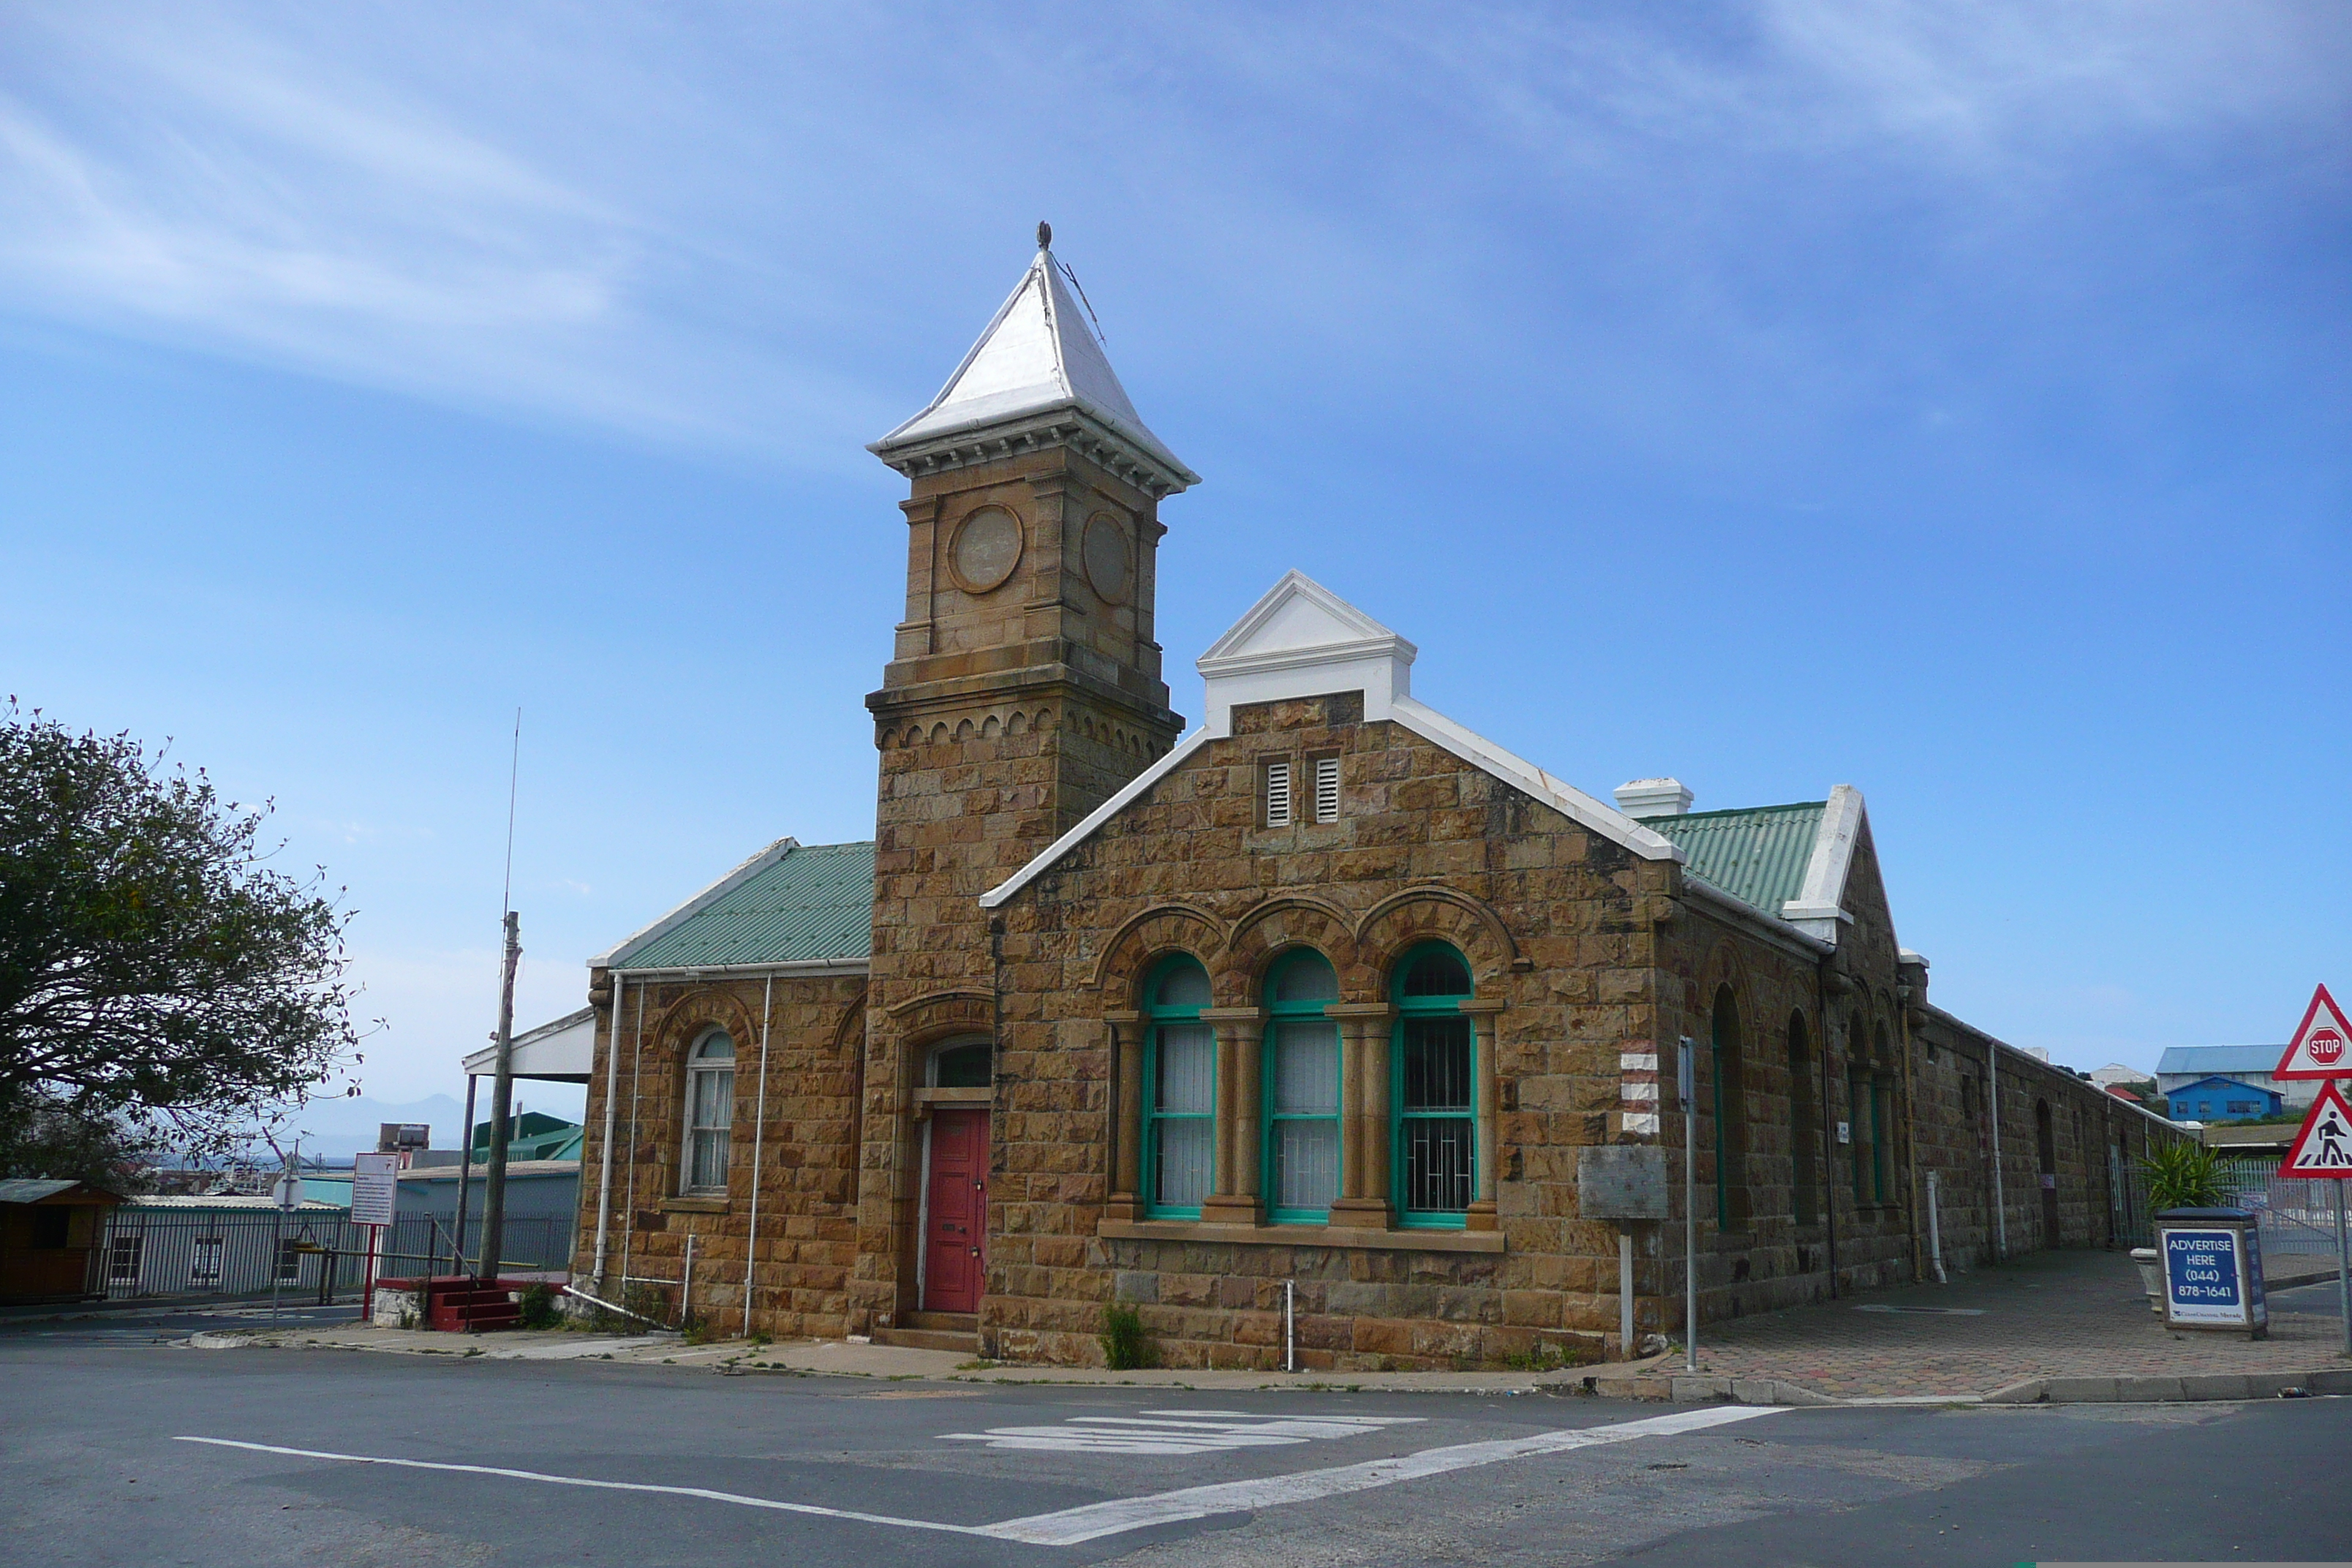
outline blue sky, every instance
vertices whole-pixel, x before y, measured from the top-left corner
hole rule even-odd
[[[140,5],[8,5],[0,38],[0,664],[7,689],[68,722],[163,739],[246,799],[275,798],[286,859],[349,887],[373,1095],[395,1101],[459,1086],[453,1061],[492,1025],[508,726],[525,710],[515,901],[524,919],[523,1022],[579,1005],[584,959],[782,833],[814,843],[867,836],[875,762],[865,710],[899,607],[902,486],[862,446],[928,400],[1028,260],[1034,222],[1049,217],[1143,416],[1206,482],[1166,506],[1160,622],[1181,710],[1199,711],[1190,660],[1286,567],[1300,567],[1419,643],[1415,694],[1591,791],[1671,772],[1707,807],[1865,792],[1904,942],[1930,955],[1940,1004],[2075,1065],[2151,1061],[2164,1045],[2280,1039],[2347,956],[2347,525],[2352,10],[2268,4],[1168,6]]]

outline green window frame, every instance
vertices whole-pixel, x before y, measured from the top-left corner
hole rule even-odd
[[[1478,1190],[1481,1152],[1477,1145],[1478,1037],[1473,1016],[1463,1007],[1475,994],[1468,961],[1450,944],[1432,942],[1409,950],[1393,967],[1391,992],[1397,1013],[1391,1054],[1391,1199],[1400,1227],[1463,1228]]]
[[[1261,1120],[1262,1184],[1269,1219],[1276,1224],[1328,1224],[1330,1205],[1339,1196],[1341,1146],[1341,1054],[1339,1025],[1325,1010],[1339,997],[1337,973],[1329,960],[1314,949],[1301,948],[1278,957],[1263,983],[1266,1020],[1262,1067]]]
[[[1891,1160],[1890,1117],[1891,1084],[1885,1077],[1874,1077],[1870,1086],[1872,1118],[1871,1164],[1874,1201],[1883,1204],[1888,1202],[1893,1184],[1891,1179]]]
[[[1145,1213],[1152,1217],[1197,1219],[1213,1184],[1215,1154],[1215,1039],[1213,1028],[1199,1019],[1212,994],[1205,967],[1188,954],[1176,954],[1161,962],[1150,973],[1144,990],[1145,1037],[1142,1069],[1143,1096],[1141,1171]]]

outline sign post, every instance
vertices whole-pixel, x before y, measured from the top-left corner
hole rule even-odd
[[[294,1169],[294,1157],[289,1156],[284,1172],[274,1184],[272,1194],[276,1213],[273,1224],[273,1251],[270,1268],[272,1279],[271,1318],[274,1323],[279,1313],[279,1293],[284,1271],[285,1244],[283,1237],[283,1219],[285,1215],[299,1209],[302,1200],[301,1183]]]
[[[372,1321],[373,1293],[383,1228],[394,1223],[396,1211],[400,1155],[395,1152],[364,1152],[355,1155],[352,1211],[352,1223],[369,1227],[369,1241],[362,1291],[362,1321]]]
[[[2346,1353],[2352,1354],[2352,1246],[2347,1246],[2346,1182],[2352,1179],[2352,1101],[2347,1101],[2337,1079],[2325,1080],[2297,1135],[2276,1173],[2282,1178],[2332,1180],[2334,1184],[2334,1204],[2338,1256],[2339,1313]]]

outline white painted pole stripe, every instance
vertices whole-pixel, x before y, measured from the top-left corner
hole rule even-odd
[[[911,1529],[985,1536],[994,1533],[993,1527],[972,1527],[900,1518],[760,1498],[700,1488],[595,1479],[472,1464],[436,1462],[322,1451],[214,1437],[182,1436],[177,1440],[301,1458],[427,1470],[483,1475],[592,1489],[673,1495],[751,1507]]]
[[[1332,1468],[1188,1489],[1150,1496],[1118,1500],[993,1525],[985,1533],[1033,1544],[1067,1546],[1118,1533],[1217,1514],[1254,1510],[1364,1490],[1488,1464],[1655,1436],[1674,1435],[1777,1414],[1775,1407],[1722,1406],[1613,1425],[1536,1434],[1527,1437],[1460,1445]]]
[[[1526,1437],[1458,1445],[1342,1467],[1123,1499],[986,1525],[957,1525],[775,1500],[700,1488],[593,1479],[487,1466],[362,1456],[211,1437],[180,1436],[177,1440],[301,1458],[499,1477],[601,1489],[664,1494],[887,1526],[978,1536],[1038,1545],[1069,1546],[1118,1533],[1224,1513],[1250,1511],[1374,1489],[1489,1464],[1658,1436],[1671,1436],[1778,1414],[1775,1407],[1718,1406],[1617,1424],[1534,1434]]]

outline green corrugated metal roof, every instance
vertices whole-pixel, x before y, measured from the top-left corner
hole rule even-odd
[[[825,846],[797,846],[681,921],[612,956],[612,968],[665,969],[870,957],[875,855],[872,841]]]
[[[1687,872],[1771,915],[1779,916],[1783,903],[1797,897],[1827,803],[1823,801],[1751,808],[1742,808],[1643,818],[1643,825],[1661,834],[1685,851]]]

